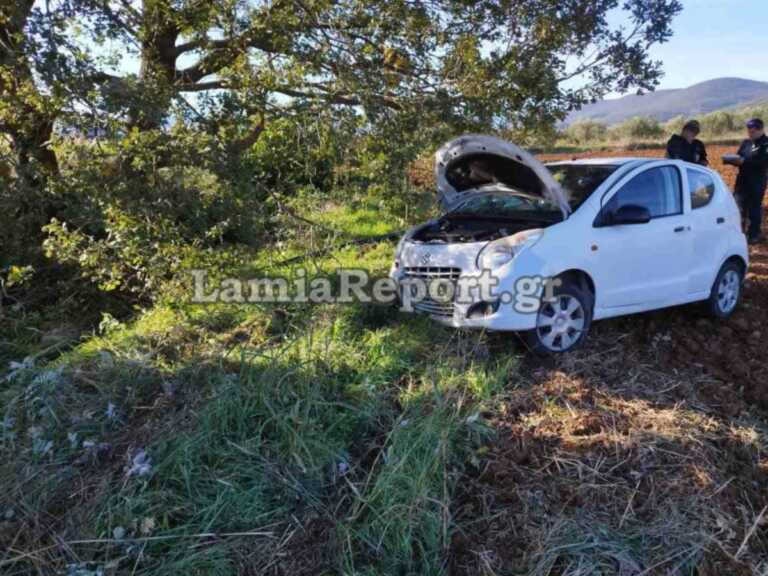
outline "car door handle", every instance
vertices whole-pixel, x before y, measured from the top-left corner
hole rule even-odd
[[[680,233],[685,231],[685,226],[679,226],[673,229],[675,233]]]
[[[725,218],[723,217],[719,217],[716,219],[716,223],[719,224],[724,224],[725,222]]]

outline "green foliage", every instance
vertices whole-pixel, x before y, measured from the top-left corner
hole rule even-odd
[[[491,0],[471,4],[371,2],[254,5],[239,0],[223,6],[163,0],[111,6],[70,1],[41,5],[25,0],[0,8],[0,124],[4,137],[0,170],[0,264],[44,268],[55,260],[61,277],[69,282],[73,270],[105,292],[126,297],[128,303],[147,302],[194,262],[236,262],[230,255],[291,236],[291,229],[276,230],[274,216],[287,198],[323,195],[338,200],[352,195],[378,207],[383,218],[398,219],[412,208],[406,169],[415,159],[459,131],[501,131],[528,142],[551,132],[554,123],[574,106],[612,90],[653,87],[661,73],[646,51],[606,23],[607,4],[585,14],[578,6],[559,6],[556,20],[535,0],[517,0],[513,10],[523,15],[514,31],[507,26],[508,7]],[[622,8],[637,25],[645,47],[669,37],[671,19],[681,8],[678,0],[629,0]],[[581,87],[563,88],[567,61],[597,52],[610,53],[611,59],[597,59],[581,72]],[[138,75],[116,75],[130,46],[141,62]],[[192,104],[185,94],[199,94]]]
[[[693,119],[682,114],[667,121],[661,127],[655,120],[648,118],[633,118],[619,125],[610,127],[592,121],[576,123],[563,130],[560,135],[566,142],[579,145],[608,145],[619,139],[624,144],[630,144],[634,142],[655,141],[660,143],[671,134],[679,134],[686,122]],[[756,117],[768,118],[768,104],[759,104],[736,109],[720,110],[696,116],[702,127],[700,138],[706,139],[736,139],[744,137],[744,126],[747,120]]]
[[[680,134],[684,125],[689,120],[683,115],[679,115],[664,123],[663,127],[664,133],[668,135],[675,134]]]
[[[283,564],[336,571],[352,567],[373,573],[442,572],[445,546],[455,529],[445,511],[450,510],[457,477],[489,432],[479,412],[503,390],[515,368],[513,358],[474,363],[441,344],[444,330],[421,318],[402,319],[391,307],[335,306],[330,310],[315,310],[278,346],[244,350],[228,364],[207,367],[197,355],[160,368],[160,351],[178,330],[188,340],[201,330],[208,340],[228,324],[203,328],[217,313],[209,307],[178,314],[159,308],[129,326],[105,319],[103,333],[61,360],[58,367],[17,367],[2,398],[6,400],[0,432],[1,476],[12,488],[15,503],[9,508],[20,517],[53,512],[73,482],[99,476],[106,489],[89,494],[89,503],[67,513],[74,535],[116,541],[77,548],[80,563],[95,568],[109,564],[120,573],[152,574],[233,573],[247,566],[259,573],[282,547],[282,534],[334,521],[316,542],[292,543]],[[60,567],[65,558],[57,553],[45,559],[17,559],[17,567]],[[29,531],[21,545],[34,545],[26,538],[47,538],[45,531]],[[265,313],[251,309],[246,317],[251,325]],[[322,557],[300,558],[307,551],[324,551]],[[104,466],[104,458],[114,458],[112,466]],[[54,473],[34,473],[49,467]]]
[[[301,115],[279,119],[267,125],[257,141],[250,149],[245,159],[246,169],[251,173],[257,189],[263,194],[277,193],[291,197],[303,191],[316,191],[327,195],[332,193],[336,187],[345,185],[345,175],[341,167],[348,157],[357,151],[351,144],[355,141],[359,120],[353,115],[346,113],[334,114],[330,111],[317,116]]]
[[[578,144],[584,144],[601,141],[606,137],[608,130],[606,125],[597,121],[585,120],[573,124],[567,127],[564,132],[565,138],[569,141]]]
[[[709,113],[698,117],[702,125],[702,134],[706,137],[718,137],[737,138],[744,137],[745,133],[744,127],[747,121],[752,118],[757,117],[768,118],[768,104],[758,104],[735,109],[721,110]]]
[[[716,135],[723,135],[731,133],[741,127],[737,121],[735,116],[732,112],[726,111],[718,111],[706,115],[704,118],[703,129],[707,134]]]
[[[663,137],[664,131],[656,119],[645,117],[634,117],[610,129],[612,137],[625,138],[633,140],[653,139]]]
[[[133,292],[140,297],[151,297],[178,272],[193,265],[220,259],[222,264],[232,264],[237,251],[226,247],[231,244],[256,245],[264,232],[266,201],[252,186],[249,172],[243,164],[235,165],[217,149],[217,142],[204,134],[177,127],[168,135],[155,131],[130,133],[113,153],[101,153],[91,144],[73,145],[59,179],[49,182],[50,189],[68,195],[67,208],[44,227],[46,255],[62,263],[78,266],[84,275],[107,291]]]

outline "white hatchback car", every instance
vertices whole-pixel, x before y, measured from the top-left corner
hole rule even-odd
[[[390,275],[397,282],[405,309],[425,313],[450,326],[523,332],[534,350],[545,353],[565,352],[582,342],[594,320],[705,300],[714,317],[728,317],[737,305],[748,264],[747,244],[734,198],[718,174],[710,169],[674,160],[639,158],[610,158],[568,161],[545,165],[514,144],[490,136],[467,135],[447,143],[436,153],[436,178],[443,216],[410,229],[399,243]]]

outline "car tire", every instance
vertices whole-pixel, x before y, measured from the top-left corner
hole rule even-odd
[[[723,319],[730,317],[737,307],[741,297],[743,278],[743,272],[741,267],[737,262],[729,261],[722,266],[713,284],[709,298],[706,303],[707,310],[710,315],[716,318]]]
[[[537,327],[524,333],[524,340],[531,351],[539,355],[545,356],[563,353],[573,350],[582,344],[586,338],[592,322],[594,299],[591,293],[573,282],[565,282],[554,290],[554,302],[543,302],[537,314]]]

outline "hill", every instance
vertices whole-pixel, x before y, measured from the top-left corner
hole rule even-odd
[[[595,120],[610,125],[619,123],[632,117],[641,116],[651,117],[663,122],[679,115],[692,116],[723,109],[752,104],[768,99],[768,83],[736,78],[720,78],[707,81],[682,89],[668,89],[642,95],[628,95],[620,98],[604,100],[586,106],[570,115],[566,121],[566,125],[581,120]]]

